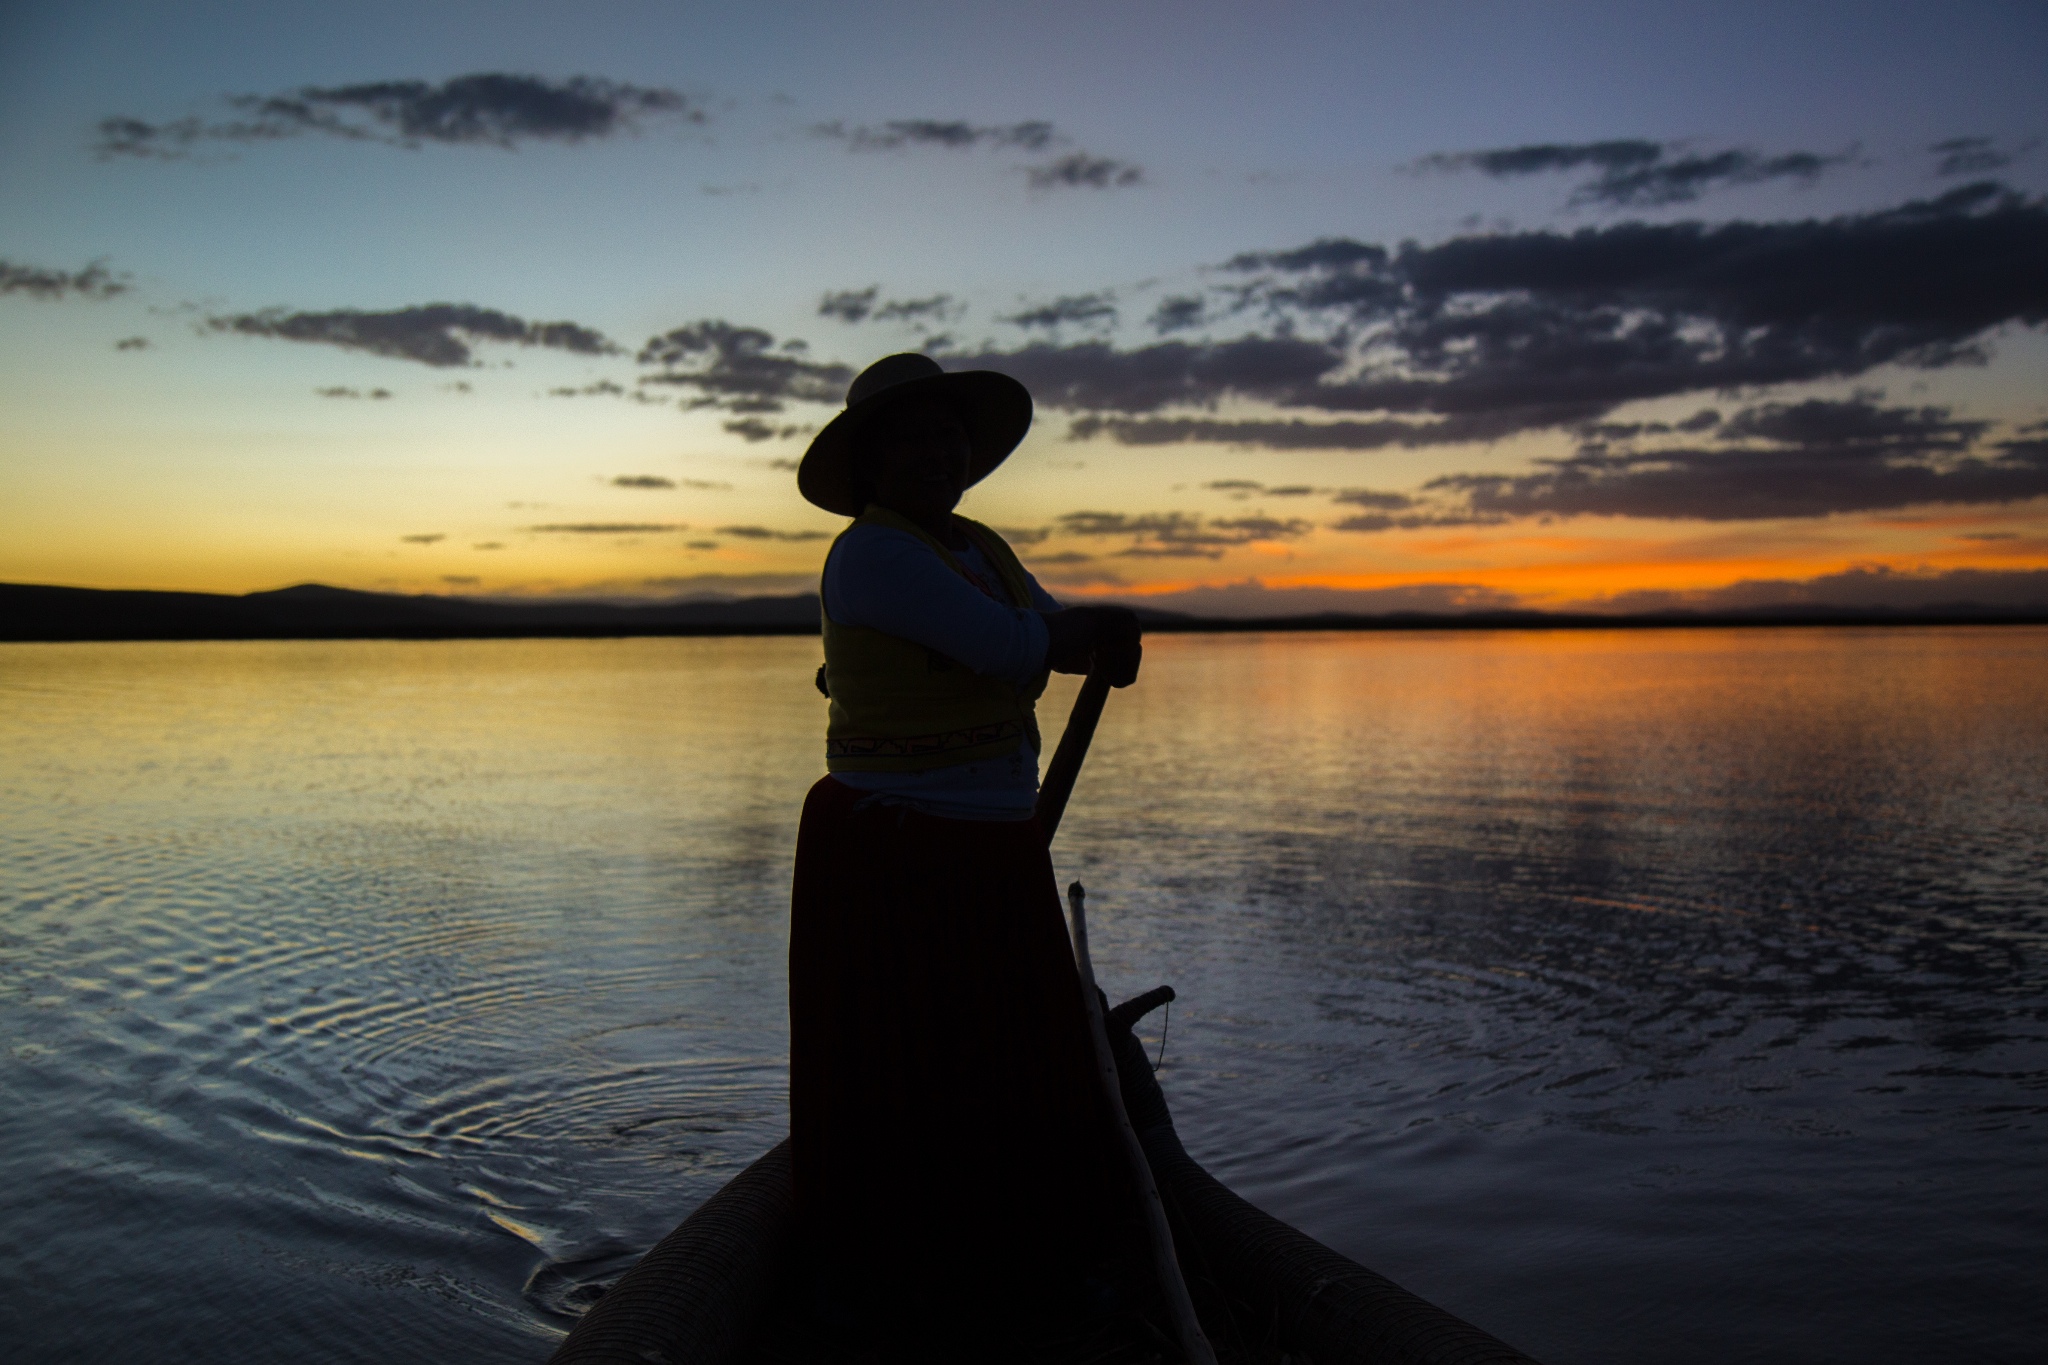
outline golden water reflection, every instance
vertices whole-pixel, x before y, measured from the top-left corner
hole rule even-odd
[[[1114,696],[1055,853],[1089,884],[1104,984],[1121,993],[1170,979],[1179,988],[1163,1076],[1191,1147],[1249,1196],[1544,1358],[1756,1358],[1902,1360],[2036,1339],[2026,1256],[2042,1218],[2048,875],[2048,630],[1965,628],[1154,636],[1141,685]],[[0,1326],[39,1358],[383,1359],[371,1322],[433,1354],[541,1360],[578,1285],[624,1261],[783,1131],[783,927],[796,811],[822,763],[814,638],[692,640],[148,644],[0,646],[0,1228],[37,1310]],[[1932,1263],[1973,1267],[1934,1318],[1914,1307]],[[1592,1285],[1634,1306],[1625,1318],[1585,1310]],[[1053,733],[1075,685],[1060,679],[1045,704]]]

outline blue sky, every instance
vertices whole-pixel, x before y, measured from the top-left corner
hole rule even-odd
[[[1861,584],[1966,573],[2035,582],[2048,564],[2048,521],[2023,428],[2045,416],[2037,217],[2048,166],[2048,12],[2037,6],[1241,6],[81,5],[6,10],[0,45],[0,262],[72,278],[96,260],[122,290],[14,288],[0,299],[0,578],[241,591],[308,579],[413,591],[639,595],[794,588],[813,575],[833,519],[797,501],[785,464],[830,411],[825,375],[922,343],[1045,383],[1103,349],[1119,364],[1171,340],[1198,347],[1307,334],[1344,363],[1306,398],[1233,377],[1159,402],[1118,392],[1048,403],[1030,442],[965,510],[1023,533],[1045,576],[1072,593],[1363,593],[1378,600],[1607,601],[1641,593],[1715,594],[1757,581]],[[1392,249],[1670,225],[1838,223],[1859,242],[1902,206],[1990,181],[1999,189],[1939,211],[1964,255],[1996,237],[2015,279],[2009,306],[1941,326],[1943,345],[1796,367],[1662,380],[1639,397],[1497,422],[1467,439],[1303,447],[1242,427],[1187,440],[1188,421],[1411,421],[1419,412],[1328,397],[1359,366],[1418,373],[1411,309],[1398,353],[1368,348],[1391,314],[1289,310],[1310,270],[1353,284],[1398,265],[1286,266],[1279,254],[1331,238]],[[361,102],[319,105],[359,137],[301,123],[255,138],[229,99],[485,74],[627,91],[622,124],[600,136],[401,140]],[[209,324],[216,319],[403,312],[439,302],[601,333],[619,352],[477,342],[465,367]],[[761,330],[818,370],[771,415],[686,405],[709,390],[665,383],[633,355],[648,339],[708,319]],[[110,145],[101,125],[113,118],[246,132],[172,143],[168,159]],[[1844,470],[1861,492],[1829,501],[1783,470]],[[1748,303],[1685,304],[1663,322],[1724,325]],[[865,320],[820,314],[823,299],[874,287]],[[1550,148],[1547,171],[1459,155]],[[1162,301],[1201,299],[1194,326],[1163,328]],[[907,322],[878,320],[876,309],[943,297]],[[1065,299],[1066,323],[1030,323]],[[1676,430],[1709,409],[1721,425]]]

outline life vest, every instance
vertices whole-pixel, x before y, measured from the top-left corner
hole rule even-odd
[[[828,768],[843,771],[912,771],[1008,755],[1022,743],[1041,747],[1034,706],[1050,674],[1043,668],[1025,686],[982,675],[928,647],[873,629],[836,623],[821,607],[826,687],[830,701],[827,746]],[[1029,610],[1032,604],[1027,573],[1000,535],[978,522],[956,517],[998,576],[1012,606]],[[962,577],[971,576],[945,546],[907,518],[872,503],[848,528],[878,526],[913,534]]]

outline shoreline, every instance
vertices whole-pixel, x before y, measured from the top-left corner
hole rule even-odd
[[[0,584],[0,643],[56,643],[239,640],[409,640],[797,636],[819,634],[816,597],[809,595],[627,606],[598,602],[518,603],[482,599],[376,594],[312,585],[243,596]],[[1691,629],[2001,625],[2048,625],[2048,608],[2002,609],[1959,603],[1929,610],[1842,609],[1786,605],[1741,612],[1669,612],[1609,615],[1583,612],[1489,611],[1455,614],[1404,612],[1377,615],[1334,613],[1249,618],[1196,617],[1137,608],[1148,634]]]

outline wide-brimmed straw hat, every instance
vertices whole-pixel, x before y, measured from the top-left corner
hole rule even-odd
[[[885,356],[862,371],[850,385],[845,409],[814,437],[797,471],[798,490],[812,504],[841,515],[856,517],[864,510],[855,493],[853,449],[859,432],[883,412],[911,398],[937,397],[956,409],[968,430],[971,447],[967,483],[970,487],[995,469],[1019,444],[1030,427],[1034,409],[1028,391],[1015,379],[993,371],[944,372],[934,360],[917,352]]]

